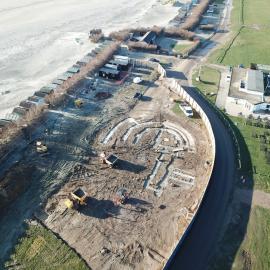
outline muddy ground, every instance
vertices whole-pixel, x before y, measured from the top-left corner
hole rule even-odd
[[[76,86],[72,95],[67,96],[66,101],[60,108],[54,108],[47,111],[39,124],[33,127],[20,137],[0,163],[1,208],[0,229],[0,260],[1,266],[9,256],[18,238],[25,230],[24,222],[35,215],[51,229],[58,234],[84,258],[92,269],[160,269],[171,254],[172,250],[190,221],[201,197],[209,176],[207,160],[211,161],[211,148],[202,121],[198,119],[188,119],[182,114],[176,114],[172,112],[175,96],[162,86],[162,81],[151,82],[153,70],[136,67],[122,85],[100,79],[95,91],[88,90],[88,80],[84,80]],[[88,194],[88,204],[78,212],[66,210],[63,202],[70,191],[79,186],[84,188]],[[121,160],[113,170],[100,163],[99,153],[103,152],[116,154]],[[112,202],[119,187],[126,187],[130,193],[130,198],[125,205],[117,206]],[[42,139],[48,146],[49,152],[43,155],[37,154],[34,146],[37,139]],[[106,92],[112,94],[112,98],[101,100],[95,98],[97,92]],[[143,85],[132,84],[132,79],[136,76],[142,76],[145,80]],[[75,98],[81,98],[85,104],[82,109],[75,108],[74,103]],[[138,91],[146,92],[142,100],[134,100],[133,95]]]
[[[125,112],[111,118],[89,135],[89,131],[84,147],[84,159],[71,169],[65,185],[61,188],[59,192],[50,198],[44,209],[36,212],[36,216],[53,231],[58,234],[86,260],[91,269],[162,269],[176,244],[191,220],[197,208],[209,179],[209,165],[212,161],[210,145],[206,130],[200,118],[188,119],[182,113],[175,114],[172,110],[176,96],[163,87],[161,82],[157,82],[147,90],[143,99],[135,103],[130,103],[125,99],[131,95],[119,91],[119,96],[107,101],[103,117],[107,117],[108,111],[119,110],[119,104],[126,104]],[[64,203],[69,193],[80,186],[88,195],[87,205],[83,207],[78,211],[67,209]],[[113,153],[120,158],[114,169],[100,162],[100,155],[103,151],[107,154]],[[124,205],[115,205],[114,200],[117,190],[123,187],[130,192],[130,197]]]
[[[135,68],[122,85],[102,79],[100,79],[94,92],[88,88],[89,82],[88,78],[82,81],[74,88],[73,94],[66,96],[66,101],[61,107],[48,110],[44,115],[39,123],[35,125],[24,134],[17,138],[11,147],[9,152],[0,158],[0,186],[1,190],[0,195],[1,208],[0,225],[0,269],[4,262],[9,256],[18,238],[25,231],[24,221],[29,218],[33,217],[34,212],[41,208],[52,194],[58,191],[69,178],[73,171],[76,165],[87,162],[91,153],[91,148],[89,144],[92,139],[94,134],[105,126],[111,120],[126,114],[135,103],[133,96],[139,86],[131,84],[133,77],[139,75],[145,77],[145,83],[139,88],[144,91],[152,83],[148,80],[153,70],[144,68]],[[48,154],[42,155],[35,152],[35,141],[41,138],[47,145],[49,149]],[[99,100],[95,97],[98,92],[108,92],[112,94],[112,98]],[[74,106],[74,100],[77,98],[82,98],[84,102],[83,108],[79,109]]]

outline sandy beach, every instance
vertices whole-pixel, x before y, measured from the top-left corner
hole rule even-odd
[[[7,2],[1,1],[0,6],[0,100],[0,118],[6,117],[19,102],[31,95],[37,90],[48,83],[58,75],[62,73],[94,47],[88,40],[88,31],[94,27],[102,28],[105,33],[131,26],[140,26],[165,25],[178,13],[178,8],[168,4],[164,5],[160,0],[136,0],[132,1],[126,0],[113,1],[107,0],[83,0],[79,1],[73,0],[11,0]],[[3,96],[4,91],[11,91]]]

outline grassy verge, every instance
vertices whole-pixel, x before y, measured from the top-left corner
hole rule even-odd
[[[181,110],[179,106],[179,102],[175,102],[174,106],[173,106],[172,110],[175,114],[184,116],[184,114],[182,110]]]
[[[269,234],[270,222],[270,210],[259,207],[252,208],[250,213],[248,208],[245,204],[240,204],[235,211],[234,217],[229,224],[222,240],[222,245],[216,258],[212,262],[210,269],[213,270],[250,270],[254,269],[259,270],[263,270],[270,269],[270,238]],[[243,241],[238,236],[243,234],[246,235]],[[248,222],[248,227],[243,226],[247,220]],[[236,255],[233,250],[237,249]]]
[[[200,80],[199,82],[195,81],[199,74],[199,71],[196,71],[193,75],[193,85],[198,88],[198,90],[204,94],[208,99],[210,102],[215,103],[216,99],[217,91],[218,93],[220,79],[221,75],[219,71],[205,66],[204,65],[201,69],[200,74]]]
[[[266,151],[270,152],[270,129],[266,129],[265,127],[258,127],[254,126],[256,123],[255,119],[252,126],[252,121],[237,117],[230,117],[232,124],[232,126],[234,122],[234,128],[236,132],[242,136],[247,147],[249,153],[241,153],[242,161],[243,173],[249,177],[253,176],[254,185],[255,189],[259,189],[270,193],[270,164],[267,160],[266,155]],[[246,166],[248,162],[245,158],[249,155],[251,159],[251,168]],[[240,144],[242,142],[239,140]],[[252,169],[252,171],[249,170]]]
[[[240,203],[236,200],[229,207],[230,218],[227,224],[225,224],[221,230],[222,235],[218,247],[213,253],[213,257],[209,265],[209,270],[249,270],[256,269],[260,270],[269,269],[270,243],[269,231],[270,225],[270,210],[257,207],[251,209],[251,206]],[[246,120],[242,118],[228,116],[221,113],[229,124],[235,135],[238,143],[241,163],[241,168],[238,175],[244,175],[248,181],[243,185],[247,188],[253,189],[255,183],[255,188],[270,192],[269,184],[270,182],[270,167],[265,157],[265,144],[267,149],[270,142],[270,130],[266,128],[266,124],[258,126],[258,120],[248,120],[248,125]],[[244,186],[238,181],[235,188]],[[202,92],[202,86],[197,85],[198,90]]]
[[[232,37],[230,41],[221,48],[216,50],[210,57],[209,62],[218,63],[235,66],[242,64],[248,66],[252,63],[270,64],[270,55],[265,53],[270,45],[270,31],[268,26],[270,23],[270,18],[268,10],[269,0],[263,0],[253,1],[251,0],[234,0],[233,5],[234,7],[231,16],[231,23]]]
[[[209,60],[211,62],[226,65],[237,66],[242,63],[245,67],[249,67],[250,63],[270,64],[270,54],[265,53],[270,46],[270,30],[268,29],[263,30],[259,31],[255,30],[255,29],[243,28],[240,33],[235,40],[230,48],[225,54],[228,44],[224,47],[215,51],[210,57]],[[223,59],[224,53],[225,57]]]
[[[187,50],[187,49],[192,47],[193,46],[192,42],[191,44],[177,44],[173,46],[173,52],[177,54],[181,54]]]
[[[84,270],[89,269],[81,258],[62,241],[59,239],[52,233],[40,225],[29,225],[24,236],[21,238],[15,248],[14,252],[11,256],[9,261],[4,265],[9,269],[16,265],[17,269],[25,269],[29,270],[33,269],[46,270],[54,269],[65,270],[73,269],[80,270]]]

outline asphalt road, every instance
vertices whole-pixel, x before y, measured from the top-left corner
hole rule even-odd
[[[195,220],[190,230],[181,244],[176,250],[174,258],[170,261],[168,263],[165,269],[174,270],[198,270],[207,269],[207,264],[212,253],[216,246],[220,229],[225,220],[226,210],[234,182],[235,176],[235,153],[232,139],[227,129],[219,118],[210,106],[201,95],[197,93],[196,89],[192,87],[184,87],[187,91],[198,103],[202,107],[209,118],[212,126],[216,141],[216,155],[214,169],[208,188]]]

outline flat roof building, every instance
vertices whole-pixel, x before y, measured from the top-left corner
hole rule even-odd
[[[247,76],[246,83],[247,81],[246,87],[246,91],[250,93],[250,94],[259,95],[263,95],[264,93],[264,79],[263,72],[258,70],[248,70],[247,72]]]

